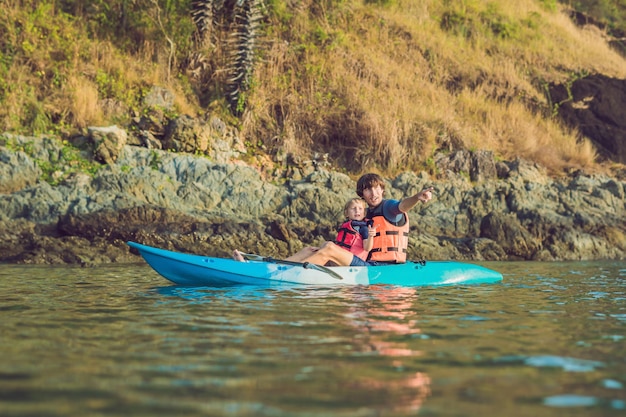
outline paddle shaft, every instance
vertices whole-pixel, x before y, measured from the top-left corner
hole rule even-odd
[[[306,269],[314,269],[327,274],[334,278],[339,280],[343,280],[343,277],[334,271],[326,267],[306,262],[303,263],[292,261],[277,259],[269,257],[264,257],[260,255],[255,254],[243,253],[239,252],[244,258],[244,259],[257,261],[261,261],[279,264],[283,264],[293,266],[298,266],[302,267]]]

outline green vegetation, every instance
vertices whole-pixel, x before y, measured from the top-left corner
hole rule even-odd
[[[575,10],[583,13],[587,15],[591,18],[607,26],[608,32],[618,37],[624,37],[626,34],[626,2],[623,0],[561,0],[563,4],[569,5]]]
[[[150,159],[149,166],[154,170],[159,170],[162,160],[161,162],[161,157],[159,153],[154,151],[151,151],[150,155]]]
[[[437,151],[457,149],[487,149],[504,159],[522,156],[558,170],[574,167],[593,167],[595,154],[591,146],[553,118],[554,105],[544,93],[547,83],[572,81],[572,74],[597,73],[626,78],[624,58],[608,47],[603,34],[578,29],[555,0],[306,0],[296,3],[279,0],[245,2],[255,7],[237,12],[249,19],[247,41],[234,57],[225,50],[232,32],[243,29],[225,18],[218,27],[204,21],[213,34],[200,43],[190,9],[212,6],[213,2],[170,0],[5,0],[0,18],[0,131],[31,135],[48,134],[65,139],[91,125],[128,125],[133,115],[149,114],[143,99],[153,86],[166,87],[176,95],[175,108],[169,115],[198,115],[210,112],[240,130],[245,142],[252,144],[251,154],[294,155],[308,159],[314,153],[328,154],[334,165],[355,174],[368,169],[391,174],[406,169],[434,171],[432,157]],[[622,0],[571,2],[575,8],[592,13],[615,32],[624,29],[626,9]],[[234,77],[242,81],[237,87],[227,84]],[[264,37],[255,43],[251,33]],[[255,69],[252,73],[240,71],[242,67]]]
[[[33,159],[42,172],[41,179],[53,185],[57,185],[71,174],[76,173],[86,173],[93,176],[102,166],[102,165],[82,155],[80,151],[65,140],[59,141],[57,139],[44,136],[41,140],[53,145],[48,147],[47,153],[42,155],[41,152],[42,146],[37,146],[34,141],[18,141],[14,138],[5,136],[0,138],[3,146],[12,151],[19,151],[23,152]]]

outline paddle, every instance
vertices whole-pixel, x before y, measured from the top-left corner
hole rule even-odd
[[[294,266],[300,266],[306,269],[312,269],[320,271],[325,273],[338,280],[343,280],[343,277],[337,273],[326,267],[306,262],[303,263],[292,261],[277,259],[269,257],[264,257],[260,255],[254,254],[244,253],[240,252],[243,258],[247,260],[260,261],[281,264],[289,265]]]

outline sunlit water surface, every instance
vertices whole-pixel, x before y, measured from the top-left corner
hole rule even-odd
[[[626,414],[626,262],[516,263],[483,264],[505,274],[503,284],[468,287],[419,288],[379,287],[355,287],[268,289],[249,287],[222,289],[173,287],[144,264],[79,268],[0,265],[0,416],[405,416],[622,416]]]

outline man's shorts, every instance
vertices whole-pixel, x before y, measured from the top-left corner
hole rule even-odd
[[[362,260],[362,259],[355,255],[353,255],[353,258],[351,264],[350,262],[350,266],[371,266],[377,264],[374,262],[370,262]]]
[[[350,264],[350,266],[375,266],[390,265],[397,264],[394,262],[389,262],[369,261],[365,261],[353,254],[353,258]]]

